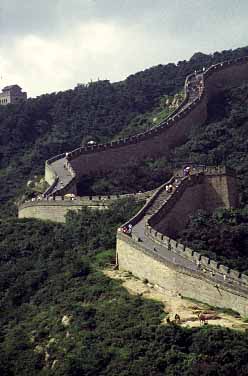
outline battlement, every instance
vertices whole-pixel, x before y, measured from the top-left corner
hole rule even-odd
[[[157,230],[172,237],[177,237],[178,232],[186,226],[189,216],[193,215],[196,211],[201,209],[210,212],[219,207],[229,208],[238,206],[239,202],[239,198],[237,190],[236,180],[233,172],[230,173],[225,167],[211,167],[209,168],[193,168],[190,176],[181,179],[180,185],[176,188],[168,199],[164,201],[163,205],[149,218],[148,223]]]
[[[142,279],[146,279],[157,286],[173,295],[178,295],[200,300],[214,306],[228,308],[238,311],[242,315],[246,317],[248,312],[247,301],[248,303],[248,276],[231,269],[227,270],[225,266],[218,264],[206,257],[201,256],[189,248],[185,248],[185,251],[178,251],[182,245],[178,244],[177,246],[172,244],[170,252],[178,258],[172,256],[171,261],[161,253],[157,251],[156,247],[152,248],[147,247],[133,236],[131,237],[122,233],[117,233],[117,261],[120,268],[131,272],[136,276]],[[183,252],[183,257],[192,263],[200,257],[201,267],[193,269],[186,267],[178,260]],[[165,246],[168,246],[167,240],[171,240],[164,237]],[[223,275],[226,276],[224,280]]]
[[[248,292],[248,277],[247,275],[236,270],[231,269],[220,263],[208,257],[202,255],[198,252],[190,248],[159,232],[154,229],[147,223],[145,231],[146,235],[156,243],[160,244],[164,247],[169,251],[189,260],[197,266],[197,271],[202,274],[203,273],[208,278],[217,283],[227,286],[240,289],[247,294]]]
[[[185,226],[185,220],[199,208],[205,208],[212,210],[216,207],[235,207],[238,203],[238,196],[235,185],[235,173],[223,166],[215,167],[197,166],[191,165],[191,175],[182,177],[182,169],[176,170],[175,177],[159,188],[153,195],[139,213],[122,226],[128,227],[130,223],[133,227],[132,235],[126,235],[121,232],[117,232],[117,258],[120,268],[130,270],[136,275],[158,284],[163,288],[170,286],[171,290],[179,291],[187,296],[200,300],[197,294],[201,293],[202,299],[208,303],[235,309],[245,316],[248,312],[248,275],[232,269],[176,241],[175,237],[168,235],[175,232],[181,227]],[[171,274],[173,269],[176,280],[183,280],[181,287],[171,277],[166,280],[169,268]],[[222,201],[211,199],[211,192],[209,186],[222,197]],[[203,282],[206,289],[205,293],[199,288],[199,279]],[[173,185],[173,190],[166,196],[166,187]],[[144,257],[146,261],[146,265],[140,262]],[[204,204],[204,193],[207,193],[206,201]],[[158,268],[163,274],[158,276]],[[185,283],[191,283],[190,288]],[[207,294],[212,290],[212,296]],[[141,257],[140,253],[147,255]]]
[[[225,89],[238,85],[245,81],[248,81],[248,56],[231,61],[227,61],[212,66],[203,72],[196,72],[187,76],[185,81],[184,90],[184,99],[180,106],[167,118],[158,125],[148,131],[132,136],[103,144],[92,145],[78,148],[62,155],[56,156],[48,160],[46,164],[46,180],[51,186],[58,176],[58,181],[47,194],[54,194],[61,195],[72,191],[76,192],[76,186],[78,181],[82,175],[92,175],[99,172],[104,172],[143,160],[146,158],[155,158],[167,155],[172,148],[186,141],[190,130],[193,124],[202,124],[206,121],[207,115],[207,104],[209,100],[213,96]],[[66,162],[67,169],[72,177],[65,177],[60,165]],[[63,187],[59,186],[61,181],[63,182]]]
[[[146,201],[152,196],[155,190],[150,191],[131,194],[115,195],[101,195],[95,196],[73,197],[55,196],[34,198],[34,199],[26,201],[19,205],[18,212],[18,218],[34,218],[54,221],[57,222],[65,222],[66,215],[69,211],[80,210],[86,207],[87,208],[101,210],[109,208],[111,204],[112,204],[118,200],[132,198],[137,202],[141,202]]]
[[[189,216],[199,209],[212,210],[218,207],[237,207],[238,201],[235,173],[225,167],[191,166],[191,175],[184,177],[181,169],[177,169],[171,180],[152,192],[146,198],[146,203],[138,213],[120,228],[117,234],[117,262],[120,268],[131,271],[137,276],[148,280],[171,292],[207,302],[212,305],[234,309],[246,317],[248,313],[248,278],[245,274],[227,267],[175,241],[178,231],[184,227]],[[46,181],[51,185],[44,195],[48,200],[25,203],[19,209],[19,217],[32,217],[55,220],[54,212],[61,210],[57,217],[64,219],[65,211],[85,205],[89,207],[103,207],[114,199],[111,195],[104,198],[85,198],[81,201],[67,201],[55,196],[62,196],[68,193],[76,194],[78,181],[82,175],[93,175],[98,172],[104,172],[150,158],[155,158],[168,155],[171,149],[186,141],[193,124],[203,125],[207,118],[207,105],[209,100],[222,91],[248,81],[248,56],[232,61],[228,61],[212,66],[204,72],[195,72],[187,77],[184,86],[185,94],[184,101],[175,112],[157,126],[148,131],[109,143],[83,147],[56,156],[46,161]],[[128,235],[122,231],[127,228],[132,228]]]

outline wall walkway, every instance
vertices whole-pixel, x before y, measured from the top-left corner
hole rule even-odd
[[[51,186],[45,194],[45,196],[54,194],[57,195],[63,195],[66,193],[76,193],[76,185],[80,178],[85,175],[90,175],[101,172],[105,172],[131,164],[135,161],[141,161],[149,157],[155,158],[167,155],[172,148],[183,143],[187,140],[191,127],[195,124],[202,124],[206,121],[207,115],[207,103],[216,94],[228,88],[239,85],[245,81],[248,81],[248,56],[231,61],[227,61],[212,66],[204,72],[197,72],[188,76],[186,79],[184,88],[185,94],[183,103],[177,108],[175,112],[157,126],[148,131],[133,136],[108,143],[79,148],[54,157],[46,162],[45,175],[46,180]]]
[[[188,177],[180,177],[176,176],[157,190],[140,212],[121,227],[127,228],[131,223],[132,227],[132,235],[123,233],[123,229],[119,229],[117,236],[117,261],[120,268],[131,271],[135,275],[158,285],[163,289],[205,302],[211,305],[233,309],[244,316],[248,316],[248,276],[219,263],[175,241],[168,233],[168,228],[164,229],[164,224],[171,223],[170,231],[174,235],[179,226],[185,226],[185,220],[198,209],[202,208],[212,210],[217,207],[234,207],[239,203],[233,173],[225,168],[193,168],[193,174]],[[203,197],[205,192],[210,192],[210,186],[214,200],[208,200],[208,196]],[[165,192],[168,184],[174,184],[173,192]],[[179,208],[174,222],[172,215]],[[193,193],[193,200],[187,195]],[[223,201],[218,201],[221,196]],[[161,225],[162,231],[158,230]],[[183,213],[184,209],[188,212]]]
[[[200,208],[211,210],[217,207],[236,207],[238,203],[235,178],[232,173],[224,168],[196,168],[190,177],[175,176],[168,182],[149,194],[145,206],[117,232],[117,260],[119,267],[130,271],[141,278],[145,278],[163,288],[216,306],[230,308],[239,312],[243,316],[248,316],[248,276],[226,267],[175,241],[177,230],[184,226],[188,216]],[[19,207],[19,217],[36,217],[44,219],[63,220],[67,209],[77,210],[83,206],[105,207],[112,199],[107,197],[103,200],[88,199],[84,198],[84,202],[67,202],[59,197],[67,193],[76,193],[76,184],[82,176],[108,171],[148,157],[158,157],[166,155],[170,149],[184,142],[187,138],[193,124],[202,124],[206,121],[208,101],[221,91],[248,81],[248,57],[232,61],[228,61],[212,66],[204,72],[197,72],[188,76],[185,82],[185,97],[183,102],[173,114],[160,124],[149,131],[110,143],[81,148],[54,157],[46,162],[45,177],[50,186],[45,193],[43,201],[25,203]],[[128,225],[132,225],[131,235],[122,232]],[[165,187],[169,184],[174,184],[173,192],[168,193]],[[91,205],[93,201],[98,203]]]

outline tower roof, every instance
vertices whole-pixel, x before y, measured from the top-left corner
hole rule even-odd
[[[11,85],[7,86],[2,89],[3,92],[8,91],[12,89],[15,89],[22,90],[22,89],[19,85],[15,84],[16,85]]]

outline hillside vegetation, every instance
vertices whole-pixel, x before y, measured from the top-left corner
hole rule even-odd
[[[0,222],[0,283],[1,289],[0,328],[0,371],[2,376],[51,375],[107,375],[111,376],[152,375],[156,376],[169,375],[187,376],[198,375],[210,376],[247,375],[248,339],[247,335],[216,327],[204,327],[197,329],[184,329],[176,325],[161,325],[164,315],[161,304],[136,296],[132,296],[115,281],[108,278],[100,271],[103,266],[114,261],[115,232],[117,227],[138,210],[137,205],[129,200],[114,205],[109,211],[98,213],[85,210],[78,215],[71,215],[65,225],[41,222],[36,220],[20,220],[14,219]]]
[[[114,170],[104,177],[96,176],[90,179],[82,178],[85,186],[81,186],[81,194],[96,194],[112,192],[121,193],[133,192],[141,190],[148,190],[158,186],[165,182],[171,175],[174,167],[189,162],[208,165],[225,165],[235,170],[237,174],[242,206],[246,205],[248,198],[248,145],[247,141],[248,137],[248,84],[241,87],[226,91],[209,103],[208,110],[208,119],[206,123],[201,126],[195,125],[189,135],[189,140],[183,145],[172,150],[169,157],[153,160],[151,159],[137,163],[130,167]]]
[[[207,213],[203,211],[200,211],[190,218],[189,222],[185,229],[179,235],[179,240],[184,244],[191,247],[192,249],[200,251],[201,254],[206,255],[219,262],[234,269],[244,272],[248,275],[248,211],[246,206],[245,208],[233,210],[218,209],[213,213]]]
[[[119,283],[108,278],[101,271],[106,264],[114,264],[114,253],[116,229],[139,210],[139,205],[131,200],[116,203],[109,210],[98,212],[84,210],[78,214],[68,214],[66,225],[27,219],[19,220],[14,218],[15,208],[13,204],[27,189],[26,184],[29,179],[44,174],[44,161],[55,154],[75,148],[91,139],[101,142],[138,131],[151,124],[154,115],[162,113],[161,100],[181,91],[186,75],[194,70],[228,58],[248,55],[248,48],[233,51],[226,51],[210,56],[198,53],[193,56],[190,61],[158,66],[131,76],[122,82],[111,84],[107,81],[93,82],[87,85],[79,85],[74,90],[42,96],[15,106],[0,107],[0,343],[0,372],[2,376],[50,375],[163,376],[244,376],[248,374],[248,335],[221,328],[204,326],[197,329],[185,329],[175,325],[162,325],[164,313],[159,303],[129,294]],[[81,192],[129,192],[149,189],[160,184],[169,177],[175,164],[182,161],[211,164],[225,164],[237,170],[242,203],[240,211],[218,211],[211,216],[204,213],[198,213],[180,236],[186,242],[233,267],[248,269],[247,258],[245,251],[248,237],[247,225],[248,173],[247,153],[248,87],[244,86],[229,91],[209,105],[209,116],[207,124],[192,130],[187,143],[173,151],[168,159],[148,160],[142,164],[84,181]]]
[[[9,205],[14,202],[14,197],[23,193],[28,180],[36,175],[44,175],[44,161],[57,154],[77,147],[88,140],[93,139],[99,142],[104,142],[124,133],[124,129],[129,126],[130,133],[137,133],[141,122],[149,126],[152,112],[159,107],[164,96],[173,95],[181,91],[187,74],[220,61],[248,55],[248,47],[242,49],[219,52],[209,55],[197,53],[188,61],[181,61],[175,64],[160,65],[128,77],[125,81],[112,84],[108,81],[102,81],[92,82],[86,85],[80,84],[75,89],[48,95],[43,95],[35,99],[30,99],[25,103],[17,105],[0,106],[0,199],[2,215],[16,214],[14,207]],[[159,113],[156,117],[160,120]]]

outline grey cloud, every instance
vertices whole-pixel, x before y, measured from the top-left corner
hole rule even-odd
[[[19,36],[25,34],[58,34],[63,31],[72,27],[78,23],[95,21],[110,22],[115,22],[121,25],[141,25],[161,33],[165,30],[178,35],[186,33],[192,34],[195,29],[213,34],[213,31],[217,31],[218,27],[236,22],[246,23],[246,16],[248,12],[248,0],[153,0],[42,0],[1,0],[0,13],[0,27],[1,35],[10,36]]]
[[[55,33],[73,26],[79,22],[87,22],[99,20],[108,22],[109,20],[119,22],[127,22],[141,16],[147,8],[151,7],[151,3],[146,1],[138,1],[136,5],[131,0],[41,0],[2,0],[0,8],[0,31],[6,35],[14,35],[31,34]]]

